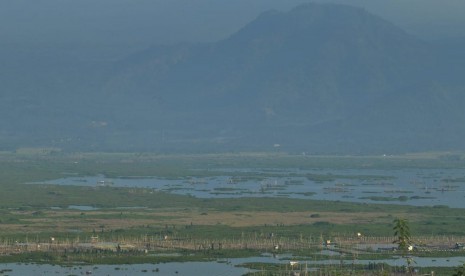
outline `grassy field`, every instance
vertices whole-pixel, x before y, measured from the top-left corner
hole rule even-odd
[[[45,226],[55,222],[52,228],[78,221],[82,228],[87,230],[95,224],[108,224],[109,229],[118,228],[118,220],[131,221],[119,227],[143,225],[162,225],[166,224],[185,225],[192,223],[198,225],[223,225],[236,228],[279,224],[289,226],[319,224],[338,232],[343,232],[355,225],[371,235],[387,235],[381,229],[395,217],[407,217],[420,233],[465,235],[465,220],[462,216],[462,210],[443,206],[425,207],[337,202],[330,202],[306,199],[302,200],[278,198],[200,199],[192,197],[165,193],[142,188],[90,187],[24,184],[70,176],[104,175],[108,177],[132,177],[155,176],[175,179],[219,175],[223,173],[215,169],[236,168],[287,168],[394,168],[465,168],[462,158],[446,158],[452,154],[437,153],[396,156],[351,157],[313,156],[256,153],[209,155],[170,155],[115,153],[42,154],[35,152],[22,151],[18,153],[0,153],[0,202],[1,222],[5,229],[15,229],[17,234],[19,224],[32,230],[41,223]],[[86,211],[66,209],[71,205],[93,206],[100,210]],[[115,209],[122,207],[145,207],[142,209]],[[49,209],[56,206],[63,209]],[[1,234],[9,234],[7,230]],[[318,217],[310,216],[317,213]]]
[[[392,222],[394,218],[401,217],[408,219],[413,237],[448,237],[452,240],[465,237],[465,225],[464,210],[444,206],[422,207],[403,205],[372,204],[322,201],[307,199],[273,198],[245,198],[203,199],[140,188],[64,186],[25,183],[38,182],[70,176],[142,177],[153,176],[169,179],[181,179],[222,175],[220,169],[243,168],[263,168],[269,176],[274,174],[273,169],[294,168],[302,169],[325,168],[369,168],[384,169],[407,168],[465,168],[464,155],[460,153],[435,153],[394,156],[307,156],[278,153],[251,153],[192,155],[166,155],[134,153],[61,153],[23,150],[14,153],[0,152],[0,244],[15,241],[29,241],[42,242],[54,237],[58,240],[89,240],[91,236],[98,234],[100,240],[107,241],[145,237],[149,236],[159,239],[165,236],[181,239],[228,241],[251,239],[265,239],[271,232],[276,238],[294,240],[308,240],[318,244],[323,240],[344,237],[348,239],[360,233],[367,237],[392,237]],[[328,175],[306,175],[316,181],[328,181],[335,177]],[[249,171],[239,176],[260,180],[263,176]],[[96,208],[91,210],[68,209],[69,205],[90,206]],[[197,258],[202,259],[218,256],[219,252],[209,255],[204,252]],[[20,257],[9,256],[2,259],[7,262]],[[139,256],[132,261],[143,260],[144,256]],[[251,253],[243,250],[241,254],[246,255]]]

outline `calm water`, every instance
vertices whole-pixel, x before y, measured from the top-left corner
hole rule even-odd
[[[10,263],[4,264],[0,264],[0,270],[12,270],[4,272],[4,275],[16,275],[20,276],[29,275],[110,275],[114,276],[139,275],[171,275],[175,276],[184,275],[222,275],[239,276],[251,271],[245,268],[235,267],[230,264],[214,262],[187,262],[185,263],[149,264],[121,265],[102,265],[65,267],[42,264],[14,264]]]
[[[0,264],[0,271],[3,271],[4,275],[16,275],[20,276],[27,275],[113,275],[117,276],[130,275],[171,275],[175,276],[184,275],[213,275],[236,276],[243,275],[253,270],[235,266],[246,263],[276,263],[287,264],[292,256],[286,255],[280,256],[268,256],[245,258],[230,259],[218,262],[196,262],[153,264],[113,265],[72,266],[66,267],[43,264],[22,264],[12,263]],[[427,267],[431,266],[442,267],[455,267],[460,265],[465,261],[465,257],[433,258],[414,258],[415,267]],[[396,259],[376,260],[344,260],[343,262],[347,264],[353,264],[386,263],[390,265],[402,266],[406,264],[405,260],[401,258]],[[313,264],[340,265],[340,260],[335,256],[333,260],[316,261],[310,260],[298,262],[302,265],[308,264],[309,266]]]
[[[446,205],[452,207],[465,208],[465,183],[458,180],[465,178],[465,170],[457,169],[442,169],[362,170],[311,170],[307,171],[291,170],[224,170],[224,176],[172,180],[157,178],[106,178],[102,176],[84,177],[68,177],[46,182],[48,184],[62,185],[93,186],[105,185],[117,187],[135,187],[205,198],[246,197],[281,197],[359,202],[371,202],[395,204],[407,204],[421,206]],[[4,275],[86,275],[86,271],[92,275],[243,275],[251,270],[235,266],[253,262],[276,263],[288,263],[293,257],[289,255],[274,256],[265,255],[259,257],[230,259],[219,262],[196,262],[155,264],[82,266],[64,267],[47,265],[25,264],[0,264],[0,270],[11,269]],[[465,257],[433,258],[419,258],[414,258],[416,267],[437,266],[455,267],[465,262]],[[401,266],[406,264],[405,260],[400,258],[381,260],[355,260],[355,264],[382,263]],[[340,265],[339,254],[333,254],[331,260],[313,260],[299,261],[310,265],[329,264]],[[308,179],[305,174],[341,176],[329,181],[319,182]],[[273,173],[273,177],[250,178],[246,176],[242,178],[237,177],[238,172],[249,173]],[[84,210],[93,210],[93,206],[69,206],[69,208]],[[342,260],[347,264],[352,264],[354,260]],[[370,176],[384,176],[382,179]],[[453,178],[457,181],[447,181]],[[236,177],[232,178],[232,171]]]
[[[60,185],[95,186],[103,184],[118,187],[138,187],[164,191],[179,194],[190,195],[201,198],[248,197],[281,197],[347,201],[354,202],[373,202],[395,204],[406,204],[420,206],[446,205],[452,207],[465,208],[465,182],[459,181],[465,178],[465,169],[403,169],[395,170],[347,169],[345,170],[311,170],[307,171],[291,170],[273,170],[274,177],[265,177],[258,179],[232,177],[228,175],[232,170],[225,170],[223,176],[172,180],[157,178],[118,178],[110,179],[102,176],[86,177],[69,177],[50,181],[45,183]],[[340,176],[331,181],[318,182],[307,179],[304,174],[311,174]],[[270,173],[270,170],[255,170],[256,174],[265,173]],[[389,177],[381,180],[371,176]],[[236,173],[242,170],[234,170]],[[457,181],[447,181],[453,179]]]

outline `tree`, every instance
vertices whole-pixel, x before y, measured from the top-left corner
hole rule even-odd
[[[398,248],[404,252],[409,251],[409,249],[411,245],[411,238],[409,225],[407,220],[402,218],[397,218],[393,221],[394,225],[393,229],[394,231],[394,235],[397,239],[392,242],[398,244]]]
[[[405,258],[407,263],[407,270],[410,275],[412,272],[412,267],[413,259],[409,256],[407,256],[408,251],[411,251],[413,248],[411,240],[410,228],[407,220],[402,218],[397,218],[393,221],[394,225],[393,227],[394,233],[396,239],[392,242],[398,244],[398,249],[402,251],[403,258]]]

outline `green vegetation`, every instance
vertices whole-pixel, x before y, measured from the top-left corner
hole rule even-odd
[[[317,182],[326,182],[333,181],[337,179],[354,179],[362,181],[369,181],[386,180],[390,180],[394,178],[391,176],[366,175],[345,175],[323,174],[306,174],[306,177],[310,180]]]
[[[376,196],[371,196],[367,197],[362,197],[359,199],[369,199],[373,201],[399,201],[404,202],[409,200],[409,197],[405,196],[394,197]]]
[[[200,251],[193,254],[190,250],[189,252],[177,251],[176,254],[172,253],[156,254],[147,254],[135,251],[118,253],[120,252],[105,251],[89,250],[88,251],[59,253],[53,252],[34,252],[19,254],[0,256],[0,263],[51,263],[59,265],[76,264],[130,264],[153,263],[181,262],[200,261],[210,261],[222,258],[230,258],[256,256],[259,252],[252,250],[243,250],[239,251],[235,250],[209,251]]]
[[[407,256],[408,252],[413,250],[413,247],[411,237],[410,228],[407,220],[402,218],[397,218],[393,220],[394,225],[393,229],[395,238],[394,243],[398,244],[398,248],[402,253],[402,257],[406,259],[408,272],[411,274],[413,273],[412,265],[413,261],[411,256]]]
[[[464,276],[465,274],[465,264],[457,268],[456,269],[454,272],[453,276]]]
[[[403,267],[390,266],[384,263],[372,263],[365,265],[328,265],[312,266],[303,264],[299,264],[293,268],[288,264],[251,263],[243,266],[249,268],[259,270],[256,272],[247,273],[246,276],[256,276],[265,275],[269,276],[292,275],[293,272],[299,272],[304,275],[305,268],[311,269],[314,268],[318,269],[319,273],[314,275],[339,275],[344,276],[348,275],[359,276],[367,276],[365,275],[376,276],[405,275],[405,268]],[[418,269],[417,275],[430,275],[431,271],[434,271],[434,275],[450,275],[455,272],[453,268],[441,267],[425,267]],[[461,274],[453,274],[456,275],[463,275]]]
[[[409,248],[412,244],[410,230],[409,225],[407,220],[402,218],[398,218],[394,219],[394,227],[393,227],[395,239],[393,242],[397,244],[399,249],[405,252],[409,250]]]
[[[465,236],[465,221],[462,210],[445,206],[422,207],[403,205],[372,204],[285,198],[198,198],[167,193],[147,188],[130,188],[83,186],[63,186],[26,183],[70,176],[104,175],[128,178],[161,177],[169,179],[189,179],[224,175],[224,171],[233,168],[267,168],[259,173],[233,171],[234,181],[255,181],[280,174],[272,169],[297,167],[303,170],[314,168],[360,168],[364,166],[382,169],[395,168],[402,164],[417,168],[449,167],[458,168],[464,165],[434,157],[435,155],[421,156],[400,156],[387,160],[381,157],[305,157],[280,154],[260,154],[165,156],[149,154],[75,154],[54,156],[46,155],[0,153],[1,172],[0,215],[0,245],[13,246],[17,243],[48,243],[53,236],[57,243],[90,242],[91,236],[98,236],[99,242],[137,242],[141,240],[148,240],[163,245],[164,237],[176,242],[192,245],[191,249],[176,247],[167,250],[180,255],[151,257],[151,255],[166,252],[166,248],[150,249],[149,253],[104,251],[92,252],[34,252],[6,255],[0,258],[0,262],[23,262],[38,261],[62,264],[72,262],[117,264],[122,263],[200,261],[243,256],[256,256],[267,252],[292,254],[297,258],[328,259],[333,257],[320,254],[325,240],[341,241],[334,250],[341,255],[340,259],[349,260],[353,259],[378,260],[391,258],[395,252],[378,252],[370,249],[353,251],[351,244],[357,233],[362,233],[365,238],[382,239],[387,236],[386,244],[395,240],[399,244],[406,242],[405,236],[428,241],[447,236],[448,241]],[[424,250],[411,253],[417,256],[464,256],[465,252]],[[282,264],[246,264],[267,271],[286,269]],[[233,187],[217,187],[214,191],[228,193],[241,191]],[[69,205],[90,206],[96,209],[68,209]],[[392,238],[392,221],[398,217],[406,218],[395,221],[396,238]],[[329,179],[335,175],[316,174],[312,176]],[[364,181],[373,177],[361,176],[349,176]],[[361,266],[350,268],[360,272],[369,268]],[[287,246],[287,249],[274,249],[274,245]],[[242,246],[234,249],[230,246],[236,243]],[[381,176],[379,180],[383,181],[387,177]],[[338,174],[337,179],[346,177]]]

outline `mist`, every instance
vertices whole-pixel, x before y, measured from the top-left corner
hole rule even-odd
[[[20,43],[47,44],[56,43],[67,44],[123,44],[129,47],[138,47],[156,44],[170,44],[182,42],[211,42],[226,38],[258,16],[261,12],[272,9],[286,11],[306,1],[298,0],[238,0],[234,1],[192,0],[77,0],[17,0],[13,1],[1,0],[0,5],[0,33],[3,43]],[[409,1],[397,0],[388,1],[382,0],[317,0],[316,2],[331,2],[362,7],[394,23],[407,31],[426,39],[435,39],[447,37],[465,36],[465,2],[458,0],[413,0]]]
[[[465,1],[401,0],[318,0],[306,3],[301,0],[242,0],[228,1],[206,0],[0,0],[0,118],[0,141],[4,148],[12,149],[24,146],[50,146],[83,150],[206,150],[271,150],[276,143],[287,150],[325,152],[412,151],[465,148],[462,136],[465,131],[465,97],[462,73],[464,67]]]

